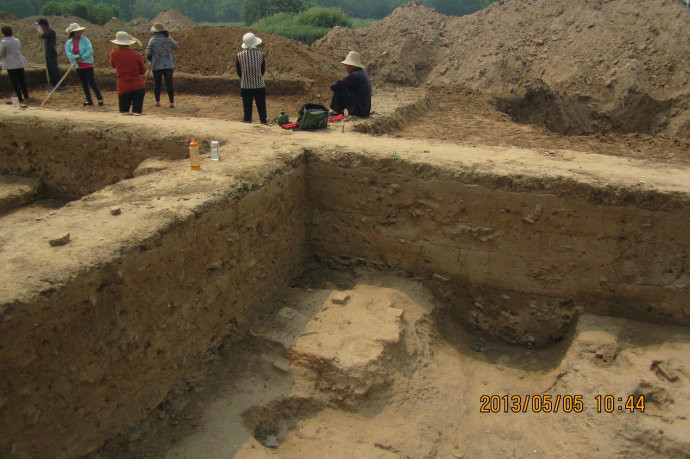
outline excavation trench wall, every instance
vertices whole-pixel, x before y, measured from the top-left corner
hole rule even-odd
[[[392,158],[375,160],[367,156],[340,154],[310,154],[307,171],[307,181],[310,213],[307,228],[310,250],[322,259],[337,263],[370,265],[419,274],[463,323],[495,339],[522,344],[545,344],[561,338],[574,317],[583,309],[598,313],[671,323],[690,323],[689,267],[690,229],[688,197],[613,188],[602,189],[564,180],[484,175],[473,171],[455,175],[427,164],[406,163]]]
[[[128,434],[174,390],[182,390],[205,370],[222,342],[238,336],[244,314],[249,307],[256,307],[282,281],[287,281],[299,273],[305,256],[304,165],[287,165],[280,175],[268,184],[236,201],[221,195],[202,204],[189,217],[174,219],[154,234],[124,249],[113,261],[74,272],[68,282],[0,306],[0,458],[77,457],[90,454],[116,434]]]
[[[222,342],[240,334],[245,310],[261,307],[261,300],[279,284],[299,273],[307,257],[315,256],[324,263],[341,267],[364,266],[399,271],[422,278],[462,323],[490,338],[520,344],[544,344],[560,339],[580,310],[672,323],[690,323],[688,300],[690,229],[688,196],[607,187],[598,189],[582,183],[547,178],[496,176],[470,169],[454,174],[439,166],[343,152],[308,152],[293,159],[278,160],[265,184],[240,196],[214,195],[194,209],[193,215],[173,220],[139,242],[126,246],[111,261],[86,266],[55,287],[0,304],[0,457],[75,457],[91,453],[112,437],[133,431],[162,401],[200,375]],[[133,189],[144,176],[126,182]],[[33,143],[30,152],[45,150]]]
[[[139,132],[130,126],[114,126],[104,130],[97,126],[80,126],[68,121],[47,121],[37,118],[33,120],[19,119],[4,120],[0,125],[0,136],[4,140],[0,145],[0,171],[38,177],[48,187],[68,197],[76,198],[93,192],[105,186],[132,176],[139,164],[150,156],[165,159],[178,159],[188,156],[187,146],[188,138],[184,136],[176,137],[156,134],[150,130]]]

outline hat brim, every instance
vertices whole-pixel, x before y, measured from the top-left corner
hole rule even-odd
[[[116,39],[114,40],[110,40],[112,44],[113,43],[119,45],[128,46],[132,45],[136,43],[134,40],[127,42],[120,41]]]
[[[362,69],[364,68],[362,64],[359,62],[357,62],[346,59],[347,60],[341,61],[341,64],[347,65],[355,67]]]
[[[150,30],[150,32],[155,33],[161,32],[165,32],[168,30],[166,29],[155,29],[153,26]]]
[[[82,31],[86,29],[85,27],[79,27],[81,28],[77,28],[72,30],[67,30],[66,33],[72,33],[78,31]]]
[[[255,37],[252,44],[245,43],[243,42],[241,46],[244,49],[249,49],[254,48],[262,43],[262,39],[258,37]]]

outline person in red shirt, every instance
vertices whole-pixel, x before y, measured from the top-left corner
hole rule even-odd
[[[115,40],[110,41],[119,46],[110,53],[110,66],[116,69],[116,82],[119,104],[119,110],[121,114],[128,114],[131,106],[132,111],[132,115],[141,115],[143,110],[143,103],[145,91],[145,85],[144,76],[146,72],[146,67],[141,54],[129,47],[137,42],[129,36],[128,32],[122,31],[118,31]]]

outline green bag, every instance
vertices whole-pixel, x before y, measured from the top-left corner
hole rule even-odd
[[[301,130],[314,130],[327,128],[328,122],[328,109],[322,105],[309,103],[302,106],[298,113],[297,128]]]

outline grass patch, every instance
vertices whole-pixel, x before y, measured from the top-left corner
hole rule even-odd
[[[241,27],[245,27],[245,26],[244,22],[240,21],[236,22],[203,22],[197,23],[201,26],[222,26]]]
[[[364,28],[369,27],[378,21],[376,19],[364,18],[352,18],[352,28],[356,29],[359,28]]]
[[[325,35],[335,26],[353,27],[353,21],[339,9],[335,8],[313,7],[298,14],[279,13],[268,17],[263,18],[251,24],[252,28],[283,36],[309,45]]]

